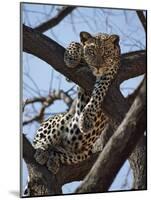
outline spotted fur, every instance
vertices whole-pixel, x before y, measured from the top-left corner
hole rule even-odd
[[[49,170],[50,170],[54,173],[58,172],[60,164],[71,164],[80,162],[88,158],[92,153],[94,145],[96,141],[105,127],[108,122],[108,117],[102,112],[101,107],[102,102],[110,85],[116,74],[120,65],[120,56],[119,37],[116,35],[100,34],[96,36],[92,36],[86,32],[80,32],[81,43],[72,42],[66,50],[64,56],[64,60],[67,66],[71,68],[77,67],[81,62],[85,62],[89,66],[93,73],[96,77],[96,81],[91,96],[87,95],[85,90],[79,87],[75,114],[67,113],[57,115],[43,122],[38,130],[33,142],[33,145],[36,150],[35,159],[42,165],[46,164]],[[52,146],[56,148],[56,151],[51,151]]]

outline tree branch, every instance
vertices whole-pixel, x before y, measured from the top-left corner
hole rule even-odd
[[[74,165],[62,165],[57,175],[58,176],[56,176],[49,171],[48,170],[45,166],[40,165],[35,161],[34,156],[35,150],[27,139],[23,133],[23,157],[27,165],[29,173],[30,179],[29,188],[30,186],[30,196],[48,195],[61,194],[60,187],[63,185],[69,182],[82,180],[89,171],[96,160],[98,153],[94,154],[91,158],[84,161],[78,164]],[[42,188],[42,190],[38,191],[37,185],[40,185],[40,188]]]
[[[80,66],[75,69],[70,69],[65,65],[63,57],[64,57],[64,48],[51,39],[46,36],[42,34],[38,33],[32,29],[24,25],[23,26],[23,50],[28,53],[30,53],[40,58],[46,62],[51,65],[58,71],[74,82],[82,87],[91,93],[94,84],[95,78],[92,74],[88,67],[82,67]],[[122,113],[125,114],[128,110],[128,104],[127,106],[124,98],[120,93],[118,88],[120,83],[127,79],[135,77],[144,74],[146,71],[146,51],[139,51],[133,52],[127,54],[123,54],[121,60],[122,65],[116,78],[105,98],[105,111],[110,117],[118,111],[118,116],[116,114],[116,118],[118,117],[117,122],[121,121],[123,118]],[[110,99],[114,100],[115,105],[111,104]],[[124,106],[120,106],[119,110],[119,104]],[[112,106],[112,109],[108,108]],[[120,99],[119,101],[116,99]]]
[[[133,182],[132,189],[135,190],[143,190],[147,189],[147,161],[146,148],[147,140],[146,136],[143,135],[139,141],[136,147],[132,153],[129,158],[130,165],[132,170],[133,170]],[[140,134],[139,131],[138,134]]]
[[[132,152],[134,149],[137,143],[143,134],[146,129],[146,84],[144,80],[141,88],[139,94],[135,100],[126,116],[123,121],[109,141],[103,150],[96,162],[93,166],[89,173],[86,177],[81,185],[80,185],[76,191],[76,193],[80,193],[101,192],[108,191],[109,188],[115,177],[115,176],[121,167]]]
[[[65,49],[54,41],[46,36],[35,31],[33,29],[23,25],[23,51],[24,51],[33,55],[41,59],[46,62],[57,70],[57,71],[66,76],[66,77],[82,87],[88,90],[92,90],[95,79],[91,72],[87,66],[85,67],[80,66],[75,69],[70,69],[65,65],[63,57],[64,57],[64,53]],[[121,60],[122,65],[118,74],[117,79],[119,84],[125,80],[144,74],[146,71],[146,52],[142,50],[143,51],[138,51],[129,53],[127,54],[123,54]]]
[[[71,6],[66,6],[68,7],[63,7],[57,14],[56,16],[45,22],[34,28],[35,30],[42,33],[43,32],[47,31],[47,30],[52,28],[58,24],[77,7]]]
[[[39,164],[35,161],[34,156],[35,150],[27,139],[23,133],[22,141],[23,139],[23,157],[27,165],[28,170],[30,178],[30,182],[28,183],[30,188],[30,196],[50,195],[56,194],[60,194],[61,192],[59,185],[56,185],[53,183],[57,182],[56,178],[46,167]]]
[[[136,12],[141,23],[145,31],[145,34],[147,32],[146,19],[142,10],[137,10]]]

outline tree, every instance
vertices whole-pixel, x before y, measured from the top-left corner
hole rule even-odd
[[[110,118],[110,122],[107,127],[101,135],[96,148],[96,153],[93,154],[90,159],[84,161],[78,164],[69,166],[61,166],[60,170],[56,176],[50,173],[45,166],[41,166],[33,159],[34,150],[24,134],[22,138],[23,144],[23,156],[28,168],[30,180],[29,184],[31,196],[42,195],[62,194],[62,185],[74,181],[79,181],[84,179],[83,183],[76,189],[75,193],[100,192],[108,191],[108,190],[117,173],[128,158],[133,172],[133,190],[142,189],[146,189],[146,136],[144,133],[146,130],[146,80],[145,76],[140,85],[136,88],[132,94],[125,97],[122,94],[120,90],[120,84],[126,80],[142,75],[146,73],[146,51],[145,50],[137,50],[122,54],[121,61],[122,65],[117,76],[109,90],[104,100],[102,107],[104,111]],[[75,10],[81,11],[78,7],[68,6],[60,8],[51,6],[51,9],[56,9],[56,15],[45,21],[34,28],[24,25],[22,30],[23,36],[23,51],[39,58],[46,62],[63,75],[88,91],[91,92],[95,79],[87,67],[79,66],[78,68],[69,70],[64,63],[63,59],[64,51],[65,49],[55,41],[42,33],[45,31],[50,30],[54,27],[59,25],[67,16],[71,16],[73,30],[76,31],[74,22],[75,18],[73,14]],[[40,122],[44,119],[48,107],[58,99],[62,99],[68,106],[68,110],[71,109],[74,113],[74,101],[69,92],[75,92],[73,87],[68,91],[59,90],[51,92],[49,95],[30,98],[25,100],[22,107],[24,112],[27,105],[33,105],[38,102],[41,103],[41,107],[38,107],[38,112],[28,119],[23,121],[23,125],[29,125],[35,121]],[[140,21],[145,32],[146,30],[146,19],[143,11],[136,11],[136,15]],[[106,18],[106,27],[113,28],[116,24],[111,25],[108,18]],[[86,23],[90,26],[86,17],[85,13],[81,13]],[[109,11],[105,9],[103,11],[106,16],[109,16]],[[133,44],[138,45],[138,41],[133,39]],[[126,20],[128,15],[125,10],[124,15]],[[95,16],[97,14],[96,9],[94,9]],[[96,28],[100,22],[97,20]],[[139,49],[144,45],[140,43]],[[39,90],[35,82],[34,84]],[[29,12],[26,9],[26,14]]]

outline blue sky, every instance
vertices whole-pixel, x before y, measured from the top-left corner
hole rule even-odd
[[[145,34],[136,14],[134,10],[124,10],[92,8],[87,8],[83,7],[77,9],[73,11],[72,16],[68,16],[57,26],[45,32],[46,35],[56,41],[66,48],[71,41],[79,41],[79,35],[80,31],[87,31],[93,34],[104,32],[112,34],[118,34],[120,37],[120,42],[122,53],[143,49],[145,48]],[[71,88],[74,84],[66,81],[65,77],[57,72],[49,65],[43,61],[27,53],[23,53],[23,70],[24,74],[23,78],[25,90],[23,90],[23,100],[30,98],[37,95],[37,89],[41,91],[39,95],[48,95],[50,89],[60,89],[67,90]],[[44,21],[45,21],[56,15],[56,9],[49,5],[27,4],[23,4],[22,10],[23,22],[27,25],[31,27],[35,27]],[[132,174],[130,170],[128,177],[128,185],[122,188],[122,186],[124,183],[124,178],[128,172],[129,167],[129,163],[127,161],[126,164],[123,166],[115,180],[110,189],[111,190],[129,189],[132,181]],[[121,84],[121,90],[125,97],[135,89],[142,79],[142,76],[137,78],[126,81]],[[34,134],[39,125],[40,124],[34,123],[31,125],[24,127],[24,133],[28,133],[28,138],[32,141]],[[61,112],[67,109],[66,105],[62,101],[57,101],[54,105],[49,108],[49,112]],[[63,187],[64,192],[67,193],[73,192],[78,183],[73,183],[67,185]],[[24,164],[23,177],[23,185],[25,185],[27,177],[27,170]],[[40,107],[37,105],[37,109]],[[53,76],[53,79],[50,78]]]

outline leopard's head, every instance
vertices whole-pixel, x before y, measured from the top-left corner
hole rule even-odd
[[[96,76],[100,76],[103,75],[106,70],[115,64],[120,62],[120,51],[119,40],[119,36],[117,35],[100,34],[96,36],[93,36],[87,32],[81,32],[80,35],[81,42],[83,46],[83,56],[85,60],[91,69],[93,74]]]

